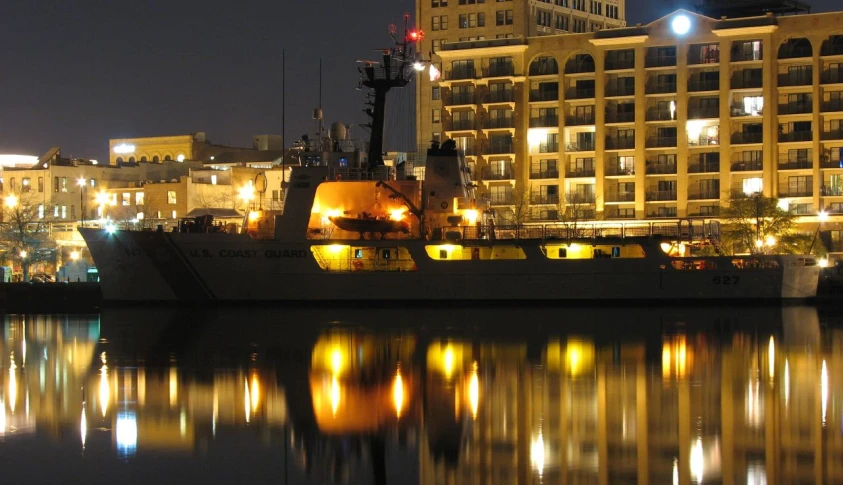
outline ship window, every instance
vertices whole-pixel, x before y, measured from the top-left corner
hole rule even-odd
[[[447,259],[448,253],[449,252],[445,249],[441,249],[439,255],[440,259]]]
[[[382,258],[385,259],[390,259],[390,250],[388,249],[384,249],[382,252]]]
[[[363,250],[359,248],[356,248],[354,252],[354,258],[357,259],[362,259],[363,257]]]
[[[558,257],[561,258],[566,258],[567,256],[567,248],[559,248],[558,253]]]

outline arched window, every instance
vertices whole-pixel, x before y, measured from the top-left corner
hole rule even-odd
[[[531,62],[529,70],[529,75],[533,76],[542,75],[550,75],[559,74],[558,65],[554,57],[546,56],[541,56],[536,58]]]
[[[810,41],[805,38],[792,38],[782,43],[779,49],[778,58],[781,59],[812,57],[812,47]]]
[[[152,160],[154,163],[158,163],[160,160],[159,156],[158,155],[154,155],[152,159]]]
[[[167,161],[171,161],[172,159],[171,155],[165,155],[164,160]]]
[[[143,156],[140,158],[140,162],[146,162],[148,161],[147,156]]]
[[[134,162],[135,164],[136,160],[134,156],[133,156],[128,159],[128,162],[133,164]]]
[[[122,157],[117,157],[116,159],[116,163],[118,164],[122,164],[123,162],[124,161]]]

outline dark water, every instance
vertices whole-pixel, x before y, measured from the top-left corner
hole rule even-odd
[[[256,309],[116,309],[92,316],[5,316],[0,332],[0,483],[187,483],[396,484],[843,483],[843,328],[837,308],[715,306],[655,308],[518,308]]]

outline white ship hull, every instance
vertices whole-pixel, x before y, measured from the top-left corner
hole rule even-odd
[[[112,234],[98,229],[81,229],[99,271],[104,300],[111,301],[403,301],[481,300],[566,301],[601,300],[804,299],[816,296],[819,266],[804,264],[804,256],[771,256],[779,263],[775,269],[733,269],[730,258],[708,258],[719,268],[702,271],[679,271],[670,266],[671,258],[653,251],[643,258],[610,258],[571,260],[550,259],[544,256],[538,241],[523,241],[519,243],[527,259],[487,261],[434,261],[425,252],[426,240],[388,240],[359,242],[377,248],[406,247],[417,267],[413,271],[331,272],[321,268],[311,248],[323,242],[284,243],[274,240],[255,240],[243,235],[117,231]]]

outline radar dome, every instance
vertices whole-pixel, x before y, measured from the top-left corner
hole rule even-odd
[[[347,133],[347,129],[345,124],[338,122],[333,122],[330,128],[330,135],[331,139],[338,140],[342,140],[346,139]]]

